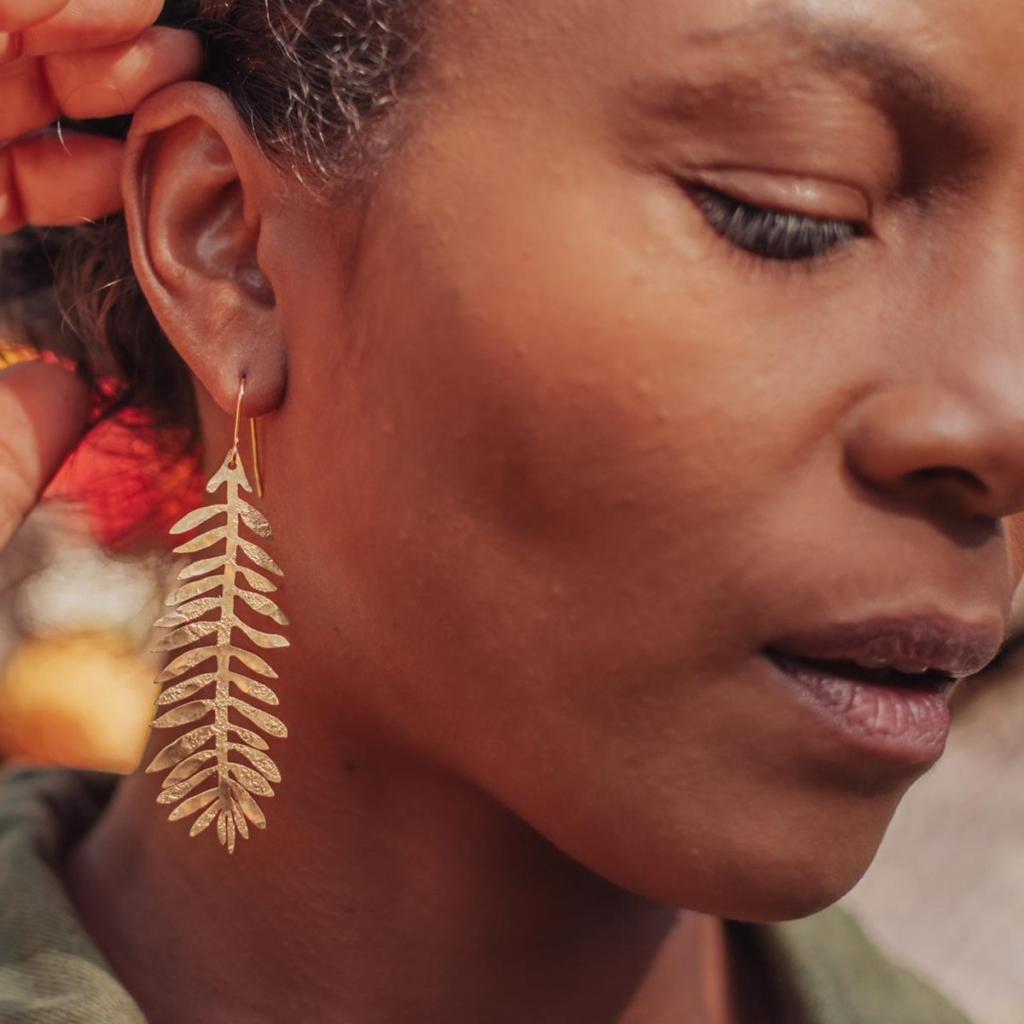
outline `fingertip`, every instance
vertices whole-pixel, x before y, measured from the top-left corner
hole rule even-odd
[[[8,224],[28,223],[36,225],[74,225],[104,217],[121,209],[120,175],[125,145],[119,140],[67,132],[61,135],[50,129],[0,148],[0,228],[11,229]],[[5,218],[3,207],[5,201],[9,208]]]
[[[0,451],[0,546],[5,543],[38,500],[46,486],[81,439],[87,428],[90,414],[90,398],[87,387],[70,372],[58,366],[32,360],[0,371],[0,433],[4,439]]]
[[[17,363],[0,371],[0,388],[16,398],[34,421],[50,420],[56,428],[48,437],[48,453],[60,460],[76,445],[85,431],[91,412],[91,396],[88,386],[72,371],[50,360],[32,359]]]
[[[67,5],[68,0],[0,0],[0,32],[17,32],[46,20],[59,12]]]
[[[202,44],[195,34],[182,29],[155,27],[147,30],[130,42],[88,51],[52,55],[44,61],[51,93],[65,114],[74,118],[110,117],[133,112],[142,101],[161,88],[176,81],[196,77],[202,70],[204,55]]]
[[[60,4],[55,14],[24,32],[24,55],[29,56],[42,56],[61,52],[86,50],[115,44],[134,38],[154,23],[161,13],[164,0],[71,0]]]

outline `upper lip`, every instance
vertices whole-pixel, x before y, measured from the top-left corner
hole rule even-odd
[[[1004,631],[1001,623],[971,623],[943,616],[896,617],[887,616],[846,623],[835,623],[782,637],[768,644],[768,651],[803,659],[836,661],[875,658],[893,662],[916,663],[958,678],[978,673],[994,659],[1002,643]]]

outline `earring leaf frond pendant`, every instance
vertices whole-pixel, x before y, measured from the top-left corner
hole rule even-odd
[[[218,841],[233,854],[237,834],[249,839],[249,824],[265,829],[266,819],[255,798],[275,795],[270,783],[281,782],[280,769],[267,754],[268,744],[250,725],[274,738],[286,738],[288,729],[280,719],[235,693],[273,707],[280,702],[266,681],[278,678],[272,666],[242,643],[266,649],[290,646],[281,634],[254,628],[238,617],[239,603],[278,626],[287,626],[287,618],[269,594],[278,588],[269,576],[283,576],[282,570],[258,544],[242,535],[243,527],[260,540],[272,540],[272,528],[262,513],[242,497],[241,492],[253,492],[237,449],[236,443],[206,487],[209,494],[226,489],[224,503],[201,507],[183,517],[170,529],[172,534],[188,533],[222,516],[225,521],[175,548],[175,553],[194,555],[224,543],[223,553],[195,560],[179,573],[180,584],[165,602],[174,609],[157,621],[156,626],[172,630],[152,649],[157,653],[189,648],[175,657],[157,677],[156,684],[172,683],[156,700],[158,706],[176,705],[152,721],[151,728],[174,728],[212,718],[175,739],[158,753],[145,772],[169,771],[156,802],[175,805],[168,818],[173,821],[198,813],[189,834],[195,837],[216,821]],[[196,696],[212,689],[212,696]]]

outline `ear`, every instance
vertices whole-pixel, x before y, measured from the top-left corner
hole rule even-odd
[[[200,383],[225,412],[233,413],[241,377],[246,377],[245,415],[260,416],[277,408],[283,400],[287,375],[285,346],[277,314],[273,277],[265,268],[273,265],[272,238],[279,234],[271,220],[284,209],[279,199],[284,186],[281,176],[252,140],[228,96],[211,86],[192,82],[169,86],[145,102],[135,114],[128,142],[122,187],[133,263],[140,285],[163,330]]]

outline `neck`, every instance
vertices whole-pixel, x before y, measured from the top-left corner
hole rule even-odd
[[[473,788],[426,766],[380,755],[345,753],[343,740],[310,721],[296,724],[304,749],[276,755],[285,777],[279,800],[264,801],[269,824],[229,856],[210,831],[190,841],[187,822],[166,823],[154,800],[159,781],[140,773],[123,780],[107,813],[75,850],[68,866],[68,886],[89,931],[151,1024],[278,1021],[294,1015],[299,998],[304,1017],[332,1024],[392,1024],[443,1019],[449,1024],[533,1022],[537,1024],[726,1024],[729,1019],[722,922],[650,903],[613,886],[564,856],[523,822]],[[147,759],[168,738],[155,735]]]

